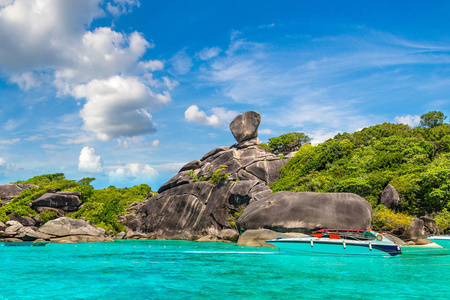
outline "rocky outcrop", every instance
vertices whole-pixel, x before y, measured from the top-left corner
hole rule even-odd
[[[49,221],[42,226],[39,231],[54,237],[61,237],[77,235],[88,236],[95,236],[100,237],[105,235],[105,230],[100,228],[96,228],[92,226],[86,221],[78,219],[72,219],[67,217],[63,217],[53,220]]]
[[[234,118],[230,124],[230,129],[234,137],[238,143],[255,138],[256,138],[258,134],[257,130],[261,121],[261,115],[254,111],[249,111],[239,115]]]
[[[414,219],[409,228],[405,233],[403,233],[402,237],[408,240],[414,241],[417,244],[422,244],[431,243],[426,238],[433,235],[438,234],[439,230],[434,220],[427,217],[423,216],[418,218]]]
[[[34,226],[36,225],[36,221],[33,219],[29,217],[18,216],[14,214],[9,214],[8,216],[10,221],[16,221],[23,225],[24,226]]]
[[[250,204],[238,220],[237,225],[241,232],[251,229],[257,229],[264,228],[279,232],[301,232],[308,233],[314,230],[326,228],[365,229],[370,225],[372,209],[370,204],[358,195],[349,193],[319,193],[305,192],[301,193],[285,192],[278,192],[262,200]]]
[[[119,221],[134,232],[145,234],[150,238],[159,239],[176,239],[206,241],[218,241],[227,239],[221,236],[224,232],[231,236],[237,236],[236,223],[241,232],[251,229],[267,228],[274,231],[295,232],[304,232],[327,227],[335,227],[353,229],[366,229],[370,224],[372,208],[368,202],[355,194],[328,194],[280,192],[272,195],[269,186],[280,178],[280,170],[289,160],[267,152],[258,145],[257,130],[262,117],[257,112],[246,112],[236,117],[229,126],[237,143],[229,147],[220,147],[212,150],[199,159],[194,160],[184,165],[176,175],[160,187],[158,194],[144,201],[141,207],[131,211]]]
[[[50,236],[40,232],[34,227],[27,227],[16,221],[11,220],[6,222],[6,227],[4,230],[0,230],[0,239],[14,239],[28,241],[33,241],[39,239],[45,240],[49,240]]]
[[[136,213],[136,218],[130,216],[126,217],[125,225],[146,233],[151,233],[156,237],[165,236],[169,238],[179,237],[184,239],[192,236],[215,233],[223,229],[230,229],[234,228],[228,219],[235,213],[240,211],[251,202],[259,200],[271,194],[271,189],[267,186],[279,179],[280,174],[279,169],[287,163],[287,161],[267,152],[261,147],[254,145],[240,149],[236,147],[221,147],[207,153],[199,162],[189,163],[181,168],[180,172],[160,188],[157,195],[149,199]],[[218,183],[210,181],[217,172],[229,174],[226,181]]]
[[[74,212],[78,210],[81,204],[81,199],[80,201],[81,193],[79,192],[58,192],[54,193],[46,193],[37,199],[33,201],[31,206],[35,211],[41,212],[49,208],[54,209],[61,210],[65,212]]]
[[[258,146],[257,131],[261,118],[257,112],[247,112],[236,117],[229,126],[238,143],[230,147],[220,147],[212,150],[199,159],[190,162],[183,166],[175,176],[159,188],[158,194],[145,201],[141,208],[131,212],[119,220],[132,231],[148,234],[151,238],[188,239],[196,240],[201,237],[209,235],[211,240],[222,240],[221,233],[230,230],[236,232],[235,222],[237,217],[249,203],[261,200],[271,194],[269,186],[280,178],[280,168],[286,164],[288,160],[266,152],[262,147]]]
[[[385,206],[389,209],[393,210],[395,213],[395,211],[401,200],[398,193],[394,187],[390,184],[383,190],[379,203],[384,205]]]
[[[0,187],[0,207],[6,204],[11,200],[19,195],[24,190],[30,189],[39,186],[27,184],[1,184]]]
[[[85,242],[114,242],[112,238],[105,236],[105,230],[100,228],[96,228],[92,226],[87,222],[83,220],[78,220],[67,218],[60,218],[49,222],[48,222],[39,229],[32,227],[27,227],[16,221],[10,221],[6,222],[6,228],[3,230],[0,229],[0,240],[30,241],[43,240],[60,243]],[[0,228],[4,228],[1,225]]]

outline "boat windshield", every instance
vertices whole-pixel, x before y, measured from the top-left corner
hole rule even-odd
[[[340,239],[353,240],[372,240],[376,238],[375,234],[369,231],[351,231],[331,230],[321,230],[320,233],[322,238]],[[312,235],[318,237],[319,237],[317,232]]]

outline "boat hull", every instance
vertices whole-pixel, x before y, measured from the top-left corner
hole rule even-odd
[[[439,245],[444,248],[449,249],[450,249],[450,236],[432,236],[427,239]]]
[[[50,242],[35,242],[29,241],[31,242],[22,241],[24,242],[4,242],[4,245],[7,246],[45,246]]]
[[[402,253],[399,246],[395,245],[358,242],[336,241],[305,240],[295,239],[275,239],[277,240],[265,241],[278,247],[283,251],[292,254],[337,255],[350,255],[373,256],[394,256]]]

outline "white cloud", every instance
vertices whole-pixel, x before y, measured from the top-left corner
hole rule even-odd
[[[195,123],[201,125],[207,125],[217,127],[223,126],[223,124],[216,115],[207,116],[205,112],[199,110],[198,106],[194,105],[191,105],[185,112],[185,118],[187,121]]]
[[[161,70],[164,68],[164,64],[162,61],[158,60],[148,60],[150,61],[145,61],[139,62],[139,66],[145,70],[155,71],[160,70]]]
[[[217,56],[222,50],[218,47],[213,47],[209,48],[205,48],[198,52],[197,55],[201,60],[208,60],[212,58]]]
[[[18,170],[21,168],[17,167],[14,163],[9,163],[2,157],[0,157],[0,171],[13,171],[13,172]]]
[[[86,98],[87,101],[80,113],[84,121],[84,129],[95,133],[100,140],[109,140],[121,136],[128,137],[155,132],[152,122],[152,117],[147,109],[156,109],[171,101],[170,95],[166,92],[162,94],[155,94],[144,84],[135,77],[125,77],[115,76],[105,80],[94,80],[84,85],[79,85],[74,89],[73,94],[76,98]]]
[[[7,166],[6,160],[4,158],[0,157],[0,169],[5,169]]]
[[[264,29],[273,27],[276,25],[273,23],[265,25],[258,26],[260,27],[258,28]]]
[[[41,85],[42,81],[40,78],[40,76],[32,72],[25,72],[25,73],[17,75],[12,76],[11,75],[10,82],[15,83],[23,90],[28,90],[31,88],[35,88]]]
[[[323,130],[318,130],[308,134],[311,138],[311,144],[316,145],[320,143],[322,143],[329,139],[333,138],[335,135],[339,133],[339,131],[330,132],[326,132]]]
[[[84,147],[80,153],[79,160],[78,168],[80,172],[87,173],[102,173],[103,171],[103,162],[100,156],[95,154],[95,150],[94,148],[90,148],[86,146],[87,147]]]
[[[159,142],[160,144],[159,140],[156,140],[152,141],[151,145],[154,147],[159,147]]]
[[[86,130],[96,133],[98,138],[105,140],[122,135],[131,136],[154,131],[148,110],[171,101],[168,92],[153,93],[150,86],[171,90],[178,84],[175,80],[153,78],[151,71],[163,70],[164,62],[157,60],[140,61],[148,49],[155,45],[150,43],[138,32],[127,33],[115,31],[109,27],[99,27],[90,29],[95,18],[106,16],[102,6],[115,16],[131,12],[132,8],[140,5],[139,0],[111,0],[106,5],[100,0],[25,0],[7,1],[3,0],[0,4],[0,72],[24,90],[50,84],[55,86],[59,95],[71,95],[77,98],[86,98],[87,102],[81,112]],[[180,70],[189,65],[182,63],[184,59],[181,52],[178,63]],[[117,88],[123,88],[127,91],[131,88],[138,88],[129,95]],[[5,124],[5,129],[10,130],[14,124]]]
[[[169,90],[173,90],[175,87],[179,85],[179,83],[177,81],[169,79],[169,78],[165,76],[164,78],[163,76],[163,81],[165,85],[166,85]]]
[[[10,145],[15,144],[19,142],[20,142],[20,138],[13,138],[15,139],[4,140],[0,140],[0,145]]]
[[[154,178],[158,176],[158,172],[148,164],[134,163],[130,163],[123,166],[116,167],[115,169],[109,172],[109,178],[111,183],[122,183],[128,181],[139,181],[140,183],[153,180]]]
[[[399,123],[405,124],[411,126],[409,127],[414,127],[420,124],[420,116],[416,115],[412,116],[410,115],[406,115],[408,116],[396,116],[395,119],[396,122]]]
[[[73,84],[89,81],[95,78],[104,79],[122,72],[132,69],[136,65],[138,60],[146,51],[150,45],[139,33],[135,32],[129,35],[125,35],[114,31],[106,27],[100,27],[91,32],[86,32],[75,49],[66,49],[77,52],[72,53],[72,60],[67,62],[59,67],[55,74],[55,82],[59,88],[65,91],[71,88]]]
[[[154,165],[153,168],[159,172],[176,173],[188,162],[181,162],[179,163],[169,163],[157,165]]]
[[[258,132],[258,134],[266,135],[270,135],[274,133],[273,132],[271,129],[259,129]]]
[[[99,6],[100,0],[61,1],[57,0],[16,0],[8,6],[0,7],[0,49],[0,65],[8,74],[18,69],[24,71],[36,69],[45,69],[71,60],[71,56],[75,54],[73,47],[79,44],[79,40],[85,32],[85,25],[90,24],[95,17],[101,14]]]
[[[239,112],[230,110],[225,109],[227,108],[219,107],[212,107],[211,110],[215,116],[216,116],[223,122],[229,123],[230,122],[239,114]]]
[[[140,6],[140,1],[138,0],[113,0],[113,3],[109,2],[108,4],[107,2],[107,9],[112,15],[117,17],[118,16],[123,15],[121,14],[131,13],[132,11],[133,6]]]
[[[193,65],[193,63],[191,57],[186,53],[185,49],[178,51],[175,55],[174,55],[170,61],[175,72],[175,73],[180,74],[184,74],[188,73],[191,69]]]

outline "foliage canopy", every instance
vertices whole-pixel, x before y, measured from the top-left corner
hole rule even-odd
[[[365,198],[373,207],[377,206],[383,189],[390,183],[395,187],[403,200],[398,208],[400,212],[418,216],[426,214],[433,215],[450,206],[450,125],[444,124],[437,126],[411,128],[407,125],[399,124],[386,123],[369,127],[352,134],[346,133],[339,134],[323,143],[315,146],[309,145],[303,146],[281,171],[281,178],[271,186],[274,192],[285,190],[289,191],[338,192],[352,192]]]

